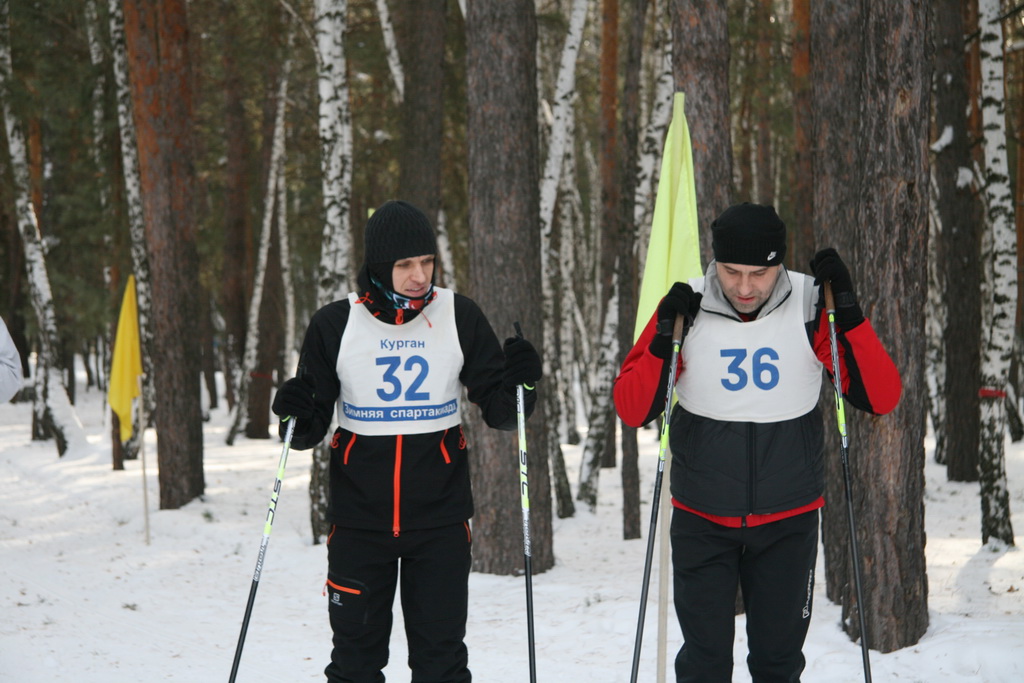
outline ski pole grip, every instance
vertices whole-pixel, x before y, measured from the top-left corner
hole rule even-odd
[[[514,326],[517,338],[521,339],[524,337],[523,336],[520,324],[517,320],[515,323],[514,321]]]
[[[826,311],[832,313],[836,311],[835,303],[830,281],[824,281],[823,286]]]
[[[683,338],[683,333],[685,325],[685,317],[681,314],[677,314],[673,328],[673,336],[672,338],[674,343],[681,343]]]

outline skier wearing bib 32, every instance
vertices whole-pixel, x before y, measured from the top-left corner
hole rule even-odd
[[[671,534],[675,606],[684,641],[675,661],[677,683],[727,683],[732,680],[736,592],[740,585],[745,607],[749,648],[747,665],[754,683],[798,682],[805,663],[802,651],[810,617],[820,509],[824,504],[823,418],[818,407],[823,368],[832,371],[827,315],[823,314],[822,283],[829,280],[837,303],[836,318],[844,397],[852,405],[871,414],[884,414],[895,408],[902,388],[898,372],[857,302],[849,271],[834,249],[820,250],[810,263],[814,277],[788,271],[782,264],[786,249],[786,227],[772,207],[746,203],[729,207],[712,224],[714,258],[704,277],[673,285],[626,358],[614,387],[615,406],[624,423],[637,427],[656,418],[664,408],[673,323],[678,313],[687,320],[675,390],[678,401],[670,421],[672,521]]]
[[[303,342],[297,376],[285,382],[275,396],[273,412],[297,419],[292,444],[297,450],[313,447],[325,437],[337,406],[338,425],[331,442],[327,595],[333,638],[331,661],[324,673],[334,683],[380,683],[388,660],[394,593],[399,583],[413,681],[420,683],[465,683],[471,681],[465,638],[471,549],[469,521],[473,511],[466,443],[459,418],[462,387],[489,427],[513,431],[517,425],[515,386],[526,384],[526,411],[532,412],[542,362],[531,343],[521,338],[506,339],[503,349],[486,318],[473,301],[433,284],[436,241],[429,220],[419,209],[403,201],[388,201],[373,213],[365,229],[365,262],[358,276],[360,292],[322,307],[312,318]]]

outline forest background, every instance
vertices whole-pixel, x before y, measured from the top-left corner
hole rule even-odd
[[[0,64],[5,144],[0,154],[0,286],[6,295],[0,309],[24,358],[34,437],[53,440],[59,455],[77,446],[74,357],[84,359],[89,384],[105,389],[121,296],[130,272],[138,281],[146,383],[140,418],[159,433],[160,507],[178,508],[203,494],[202,405],[226,401],[235,415],[228,437],[269,438],[272,389],[292,374],[304,323],[317,307],[350,291],[360,261],[362,228],[369,210],[393,196],[424,207],[439,228],[443,282],[477,299],[502,338],[518,320],[546,359],[542,401],[530,427],[535,571],[553,566],[551,519],[594,509],[600,471],[617,466],[623,481],[623,536],[641,536],[636,434],[615,424],[609,385],[632,338],[637,293],[673,91],[685,93],[704,265],[710,257],[707,229],[712,217],[735,200],[772,203],[791,229],[787,265],[801,271],[817,247],[835,245],[850,263],[863,305],[905,378],[902,405],[886,419],[851,417],[854,480],[858,530],[870,646],[887,652],[914,643],[928,627],[922,489],[925,429],[931,420],[936,455],[954,481],[980,481],[983,542],[1002,549],[1013,545],[1003,458],[1003,434],[1024,435],[1019,413],[1020,326],[1017,237],[1021,224],[1022,5],[1008,0],[717,0],[414,1],[266,0],[0,0]],[[475,452],[476,571],[504,574],[522,571],[521,540],[513,440],[483,429],[466,415]],[[859,638],[843,507],[834,504],[823,515],[827,583],[852,638]],[[312,536],[323,536],[324,450],[316,451],[311,476]],[[577,481],[565,469],[560,444],[584,443]],[[830,465],[829,500],[844,499],[837,456]],[[137,437],[123,446],[114,438],[113,467],[137,453]]]

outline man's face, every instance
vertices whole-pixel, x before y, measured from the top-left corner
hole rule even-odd
[[[392,285],[396,293],[409,298],[419,298],[426,295],[432,281],[435,259],[435,254],[411,257],[399,260],[394,263],[392,275]]]
[[[755,266],[740,264],[716,263],[716,271],[724,293],[731,304],[738,312],[746,314],[755,312],[766,302],[774,288],[781,266]]]

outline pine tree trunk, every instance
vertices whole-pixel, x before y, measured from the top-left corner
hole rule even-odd
[[[158,4],[138,0],[124,0],[125,32],[138,145],[148,258],[152,271],[154,336],[154,356],[162,360],[155,368],[155,387],[161,398],[155,417],[158,436],[158,454],[161,509],[178,509],[204,492],[202,423],[199,378],[201,369],[199,343],[194,333],[198,312],[192,293],[198,282],[198,260],[196,240],[192,98],[192,72],[189,58],[187,10],[184,0],[164,0]]]
[[[948,478],[952,481],[976,481],[978,477],[979,411],[978,385],[981,357],[980,336],[976,331],[981,329],[981,298],[961,294],[980,290],[982,273],[980,249],[982,220],[975,197],[977,189],[971,169],[970,140],[967,127],[968,94],[964,52],[965,37],[962,7],[957,3],[935,3],[936,48],[934,117],[937,142],[931,147],[934,154],[935,201],[941,230],[935,267],[942,278],[940,291],[931,309],[939,314],[940,338],[957,340],[943,349],[945,368],[937,375],[944,380],[942,402],[956,410],[942,410],[943,423],[936,425],[936,435],[941,437]],[[936,453],[940,451],[937,437]]]
[[[444,2],[424,2],[405,0],[402,4],[403,22],[399,25],[405,77],[403,101],[401,112],[402,148],[399,171],[398,196],[423,210],[435,226],[441,207],[442,149],[444,134],[444,54],[446,23],[446,8]]]
[[[533,302],[541,300],[539,260],[539,163],[537,117],[536,53],[537,31],[532,0],[481,0],[470,4],[466,16],[468,120],[467,127],[469,200],[471,295],[488,317],[499,338],[512,335],[514,321],[518,321],[543,358],[543,321]],[[515,441],[509,433],[483,428],[475,411],[468,410],[466,423],[475,465],[472,472],[476,513],[474,519],[474,570],[498,574],[520,573],[523,565],[523,528],[514,512],[519,510]],[[528,428],[532,553],[533,570],[540,572],[553,566],[550,487],[544,432],[546,425],[543,400],[538,402]]]
[[[829,438],[826,450],[827,485],[823,529],[829,597],[842,603],[844,628],[852,638],[865,637],[870,647],[886,653],[916,643],[928,628],[927,581],[924,551],[924,313],[926,282],[928,168],[927,150],[930,79],[927,4],[921,1],[852,3],[847,0],[818,0],[811,4],[815,138],[819,152],[815,160],[814,218],[824,244],[834,244],[850,267],[860,303],[902,375],[902,401],[892,414],[875,419],[848,409],[849,465],[865,604],[856,605],[849,559],[848,521],[833,405],[825,404]],[[868,634],[859,634],[857,609],[864,613]]]
[[[793,0],[793,36],[792,59],[793,89],[793,136],[794,156],[791,191],[792,197],[792,217],[788,222],[792,249],[786,262],[800,272],[815,254],[813,214],[812,127],[812,115],[810,81],[810,0]]]
[[[218,295],[219,310],[224,320],[226,353],[229,364],[223,371],[238,380],[231,385],[244,392],[241,374],[251,305],[250,296],[255,276],[255,260],[252,209],[250,186],[258,175],[253,172],[255,153],[249,137],[250,123],[247,118],[243,77],[237,58],[241,41],[239,4],[231,0],[222,0],[218,7],[224,46],[222,61],[223,74],[224,158],[224,206],[223,227],[224,231],[223,264]],[[231,409],[237,409],[237,404],[232,402]]]
[[[693,162],[696,192],[698,224],[703,227],[700,238],[704,265],[711,259],[711,234],[709,228],[715,217],[731,204],[733,180],[729,88],[729,44],[726,0],[705,0],[699,3],[688,0],[669,0],[673,29],[673,67],[676,91],[685,93],[688,125],[693,143]]]
[[[1015,545],[1011,524],[1004,449],[1006,426],[1005,403],[1006,387],[1014,338],[1017,288],[1017,253],[1013,198],[1010,185],[1006,150],[1002,36],[1001,24],[997,19],[1001,12],[999,0],[979,0],[979,24],[982,28],[981,49],[981,81],[986,183],[984,189],[987,217],[986,245],[991,251],[983,256],[986,272],[984,289],[985,309],[983,315],[981,376],[983,397],[981,403],[981,449],[979,461],[982,519],[982,542],[998,541],[1009,546]]]
[[[620,135],[621,163],[621,187],[619,211],[617,216],[618,290],[617,371],[633,343],[633,327],[630,322],[636,320],[638,291],[637,228],[633,223],[636,188],[639,184],[637,160],[638,153],[642,55],[648,2],[644,0],[625,0],[626,57],[624,71]],[[623,539],[632,539],[641,537],[639,459],[636,429],[620,423]]]

